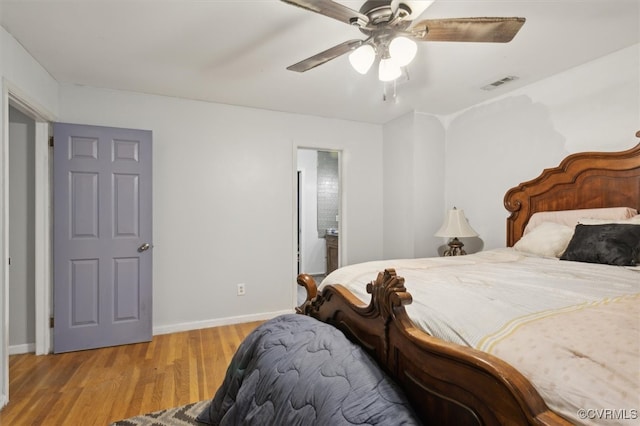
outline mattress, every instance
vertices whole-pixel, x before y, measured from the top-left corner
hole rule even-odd
[[[603,418],[610,424],[637,424],[640,400],[640,268],[573,262],[531,255],[507,248],[486,251],[467,256],[417,259],[401,259],[369,262],[343,267],[328,275],[319,288],[329,284],[342,284],[364,302],[371,300],[365,288],[384,268],[395,268],[397,275],[405,278],[405,286],[413,297],[413,302],[405,307],[413,322],[427,333],[445,340],[491,353],[508,362],[529,378],[551,409],[578,424],[601,424]]]

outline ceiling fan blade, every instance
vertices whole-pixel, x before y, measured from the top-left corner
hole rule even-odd
[[[344,54],[355,49],[363,44],[364,40],[349,40],[326,50],[288,67],[286,68],[289,70],[299,72],[304,72],[323,64]]]
[[[349,8],[339,3],[329,0],[282,0],[283,2],[311,11],[321,14],[348,24],[356,24],[359,26],[366,26],[370,19],[365,15],[359,12]]]
[[[525,22],[525,18],[515,17],[477,17],[472,18],[430,19],[421,21],[412,26],[410,30],[415,39],[426,41],[476,42],[490,42],[505,43],[511,41]]]
[[[392,0],[390,4],[390,8],[392,13],[392,16],[395,17],[398,11],[400,0]]]

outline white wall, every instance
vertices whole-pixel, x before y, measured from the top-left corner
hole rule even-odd
[[[383,185],[384,201],[384,258],[406,258],[436,256],[440,240],[432,236],[440,226],[445,213],[444,198],[444,167],[445,137],[444,128],[438,118],[427,114],[411,113],[387,123],[384,127],[383,169],[384,181]]]
[[[415,113],[414,137],[415,143],[413,161],[415,186],[414,191],[415,206],[414,235],[415,257],[423,257],[436,256],[446,248],[441,238],[433,236],[441,226],[447,210],[451,207],[445,204],[445,166],[446,134],[445,129],[440,118],[425,114]]]
[[[382,147],[381,126],[156,96],[63,85],[60,90],[60,121],[153,130],[154,168],[154,331],[161,332],[188,327],[200,321],[290,310],[294,299],[295,262],[294,229],[295,212],[296,150],[299,146],[342,151],[344,201],[343,205],[344,249],[343,260],[352,263],[382,257],[382,236],[377,230],[382,229],[382,176],[368,173],[381,163]],[[236,296],[236,283],[246,283],[246,296]]]
[[[449,124],[447,128],[445,193],[447,206],[456,205],[464,210],[472,226],[479,234],[487,249],[505,246],[506,238],[505,220],[508,215],[503,206],[503,196],[509,188],[536,177],[545,168],[555,167],[569,153],[594,150],[615,151],[633,147],[639,142],[634,135],[640,128],[640,45],[635,45],[552,77],[519,89],[499,98],[448,117]]]
[[[464,209],[471,226],[480,233],[480,238],[464,238],[465,248],[470,253],[483,249],[504,247],[506,239],[506,218],[509,214],[503,206],[504,193],[510,188],[535,177],[545,168],[555,167],[569,153],[592,150],[615,151],[630,148],[639,142],[634,136],[640,128],[640,45],[635,45],[468,109],[445,117],[416,113],[408,114],[384,125],[383,169],[384,173],[384,258],[433,256],[442,251],[444,240],[434,239],[433,234],[440,226],[446,211],[454,206]]]
[[[55,116],[58,104],[58,84],[51,76],[4,28],[0,27],[0,70],[3,80],[3,84],[7,84],[12,92],[24,100],[28,101],[30,105],[49,112]]]

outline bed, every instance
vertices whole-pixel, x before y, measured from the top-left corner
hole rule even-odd
[[[581,153],[568,156],[560,165],[508,191],[504,201],[510,215],[507,221],[507,247],[465,256],[440,258],[387,260],[346,266],[329,274],[319,288],[311,276],[300,274],[297,282],[308,290],[306,300],[294,313],[274,318],[259,326],[243,341],[233,357],[222,385],[196,419],[210,425],[273,424],[386,425],[390,424],[507,425],[637,424],[640,400],[640,215],[640,145],[626,151],[611,153]]]
[[[399,385],[424,424],[482,425],[505,424],[559,425],[576,423],[593,424],[637,424],[640,406],[639,321],[640,267],[636,267],[640,246],[634,217],[619,219],[585,217],[585,222],[571,227],[564,246],[554,254],[568,257],[562,261],[546,253],[530,253],[525,243],[546,228],[547,236],[559,237],[568,225],[543,220],[537,228],[532,228],[535,219],[574,210],[614,208],[640,209],[640,145],[622,152],[589,152],[570,155],[554,168],[544,170],[538,177],[508,190],[503,201],[508,212],[506,248],[457,258],[413,259],[373,262],[340,268],[325,279],[320,289],[310,275],[301,274],[297,282],[307,290],[307,300],[296,311],[336,327],[370,354]],[[598,256],[576,244],[599,238],[591,234],[624,228],[627,266],[622,266],[617,248],[605,245],[598,248]],[[537,287],[536,270],[545,274],[540,297],[509,294],[510,277],[519,275],[525,267],[523,287]],[[462,282],[462,293],[481,303],[464,303],[461,293],[449,294],[452,290],[441,276]],[[458,330],[456,322],[463,312],[470,312],[472,331]],[[416,280],[425,273],[430,287],[439,288],[437,294],[422,291]],[[491,269],[492,263],[505,266],[508,279],[502,279]],[[432,317],[422,317],[421,312],[439,311],[440,306],[454,306],[453,312],[443,311]],[[625,366],[626,371],[610,372],[607,357]],[[494,319],[485,310],[491,309],[511,316]],[[475,287],[492,287],[488,295],[477,295]],[[469,275],[460,278],[454,270],[466,270]],[[580,392],[587,387],[595,390],[587,397]],[[559,382],[568,382],[570,387],[554,389]],[[569,369],[575,365],[583,367],[576,374]],[[587,378],[583,371],[597,371]],[[583,286],[582,278],[592,283]]]

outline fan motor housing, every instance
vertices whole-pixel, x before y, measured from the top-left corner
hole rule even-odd
[[[360,9],[360,13],[366,15],[369,19],[369,25],[375,25],[384,24],[388,22],[392,19],[393,15],[391,7],[391,2],[388,0],[369,0],[364,3]],[[400,3],[398,7],[398,18],[401,20],[410,15],[412,10],[405,3]]]

